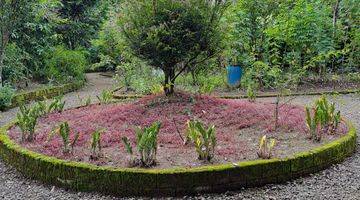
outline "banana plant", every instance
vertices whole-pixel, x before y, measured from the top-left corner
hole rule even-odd
[[[210,127],[206,129],[204,125],[200,122],[196,120],[192,120],[187,122],[187,129],[186,138],[188,138],[194,144],[196,152],[197,152],[199,161],[200,160],[204,160],[209,161],[214,157],[216,144],[217,144],[215,126],[210,126]]]
[[[276,144],[276,140],[274,139],[272,139],[268,140],[266,135],[264,135],[260,140],[259,145],[259,149],[257,153],[258,157],[264,159],[270,159],[273,155],[273,148],[274,148]]]

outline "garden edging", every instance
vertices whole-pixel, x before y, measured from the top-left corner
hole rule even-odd
[[[340,94],[347,94],[360,93],[360,89],[348,89],[344,90],[324,91],[299,92],[298,92],[282,95],[285,96],[307,96],[322,95],[327,94],[331,95]],[[119,100],[126,99],[137,99],[143,97],[147,95],[134,94],[130,95],[124,94],[125,95],[114,94],[113,97],[115,99],[121,99]],[[216,96],[217,98],[230,99],[237,99],[248,98],[248,96],[246,95],[219,95],[221,96]],[[277,97],[277,93],[266,93],[258,95],[257,94],[256,98],[264,98]]]
[[[346,135],[332,142],[307,152],[299,153],[290,158],[280,159],[247,161],[230,164],[226,164],[191,168],[153,169],[120,168],[108,167],[101,167],[85,163],[71,162],[47,156],[27,150],[16,144],[10,139],[6,133],[9,128],[13,126],[15,121],[0,128],[0,155],[5,162],[11,165],[28,177],[42,181],[46,183],[79,191],[94,191],[121,196],[172,196],[194,194],[200,192],[219,192],[247,187],[259,186],[270,183],[278,183],[282,182],[319,171],[333,164],[339,163],[352,154],[356,148],[356,139],[357,137],[355,127],[348,122],[349,131]]]
[[[15,95],[12,99],[11,105],[7,107],[6,107],[5,111],[6,110],[17,107],[23,104],[30,103],[28,102],[34,101],[43,100],[47,98],[51,98],[57,96],[67,93],[72,92],[79,89],[84,85],[84,81],[78,81],[80,82],[75,82],[57,86],[48,87],[31,91],[25,92],[18,94]]]

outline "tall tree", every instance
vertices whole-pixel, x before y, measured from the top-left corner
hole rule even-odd
[[[67,47],[71,49],[75,49],[79,47],[89,47],[91,38],[92,40],[96,35],[106,14],[107,1],[93,0],[61,0],[62,6],[58,11],[59,16],[63,19],[62,23],[57,27],[57,31],[62,37],[62,41]]]

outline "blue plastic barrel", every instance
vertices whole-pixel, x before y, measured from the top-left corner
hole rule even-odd
[[[243,72],[241,66],[228,66],[227,69],[227,73],[228,85],[232,87],[234,87],[239,86]]]

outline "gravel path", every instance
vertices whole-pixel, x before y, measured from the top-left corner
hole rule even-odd
[[[343,163],[330,168],[314,175],[289,182],[285,184],[277,185],[269,185],[258,188],[246,189],[238,191],[221,194],[212,194],[193,197],[184,197],[181,199],[281,199],[328,199],[344,199],[348,200],[355,199],[360,199],[360,154],[359,147],[357,153]],[[102,200],[119,199],[114,197],[100,195],[95,193],[78,193],[44,185],[36,181],[30,180],[24,177],[10,166],[6,166],[0,159],[0,199],[13,200],[13,199],[46,200],[61,200],[75,199],[90,200]],[[96,74],[87,74],[89,82],[86,87],[77,92],[70,93],[65,96],[68,107],[77,106],[79,101],[77,96],[84,97],[90,96],[95,100],[97,95],[104,89],[112,89],[112,80],[108,78],[102,77]],[[345,95],[339,96],[333,99],[338,105],[344,116],[351,120],[360,131],[360,95]],[[298,97],[291,103],[302,105],[309,105],[318,97],[314,96],[304,96]],[[17,109],[11,110],[0,114],[0,125],[7,123],[15,116]],[[273,101],[272,97],[260,101]],[[139,199],[137,198],[126,198],[129,199]]]

